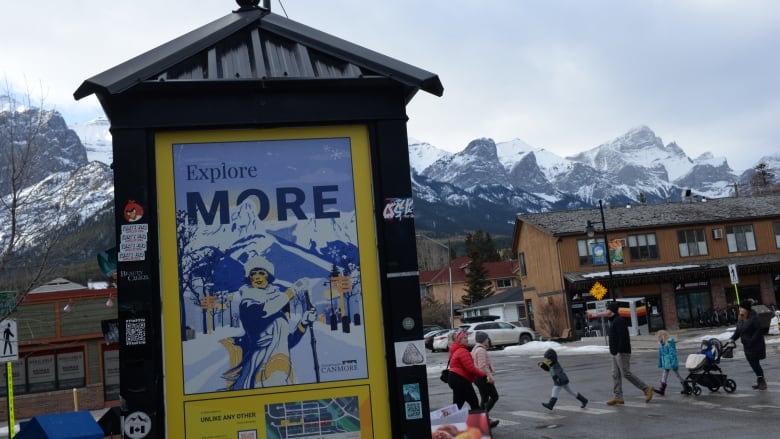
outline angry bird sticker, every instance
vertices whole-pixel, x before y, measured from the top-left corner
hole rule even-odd
[[[124,219],[129,222],[132,223],[139,221],[143,216],[144,212],[143,207],[134,200],[129,200],[126,204],[123,210]]]

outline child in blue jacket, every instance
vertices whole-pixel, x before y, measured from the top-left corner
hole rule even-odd
[[[554,384],[549,402],[541,404],[547,409],[552,410],[557,401],[561,388],[565,389],[569,393],[581,402],[581,407],[585,408],[589,400],[571,388],[569,378],[558,361],[556,351],[552,349],[548,349],[544,354],[545,361],[537,363],[542,369],[549,372],[553,380]]]
[[[663,396],[667,385],[667,379],[670,372],[673,372],[683,387],[681,393],[686,394],[689,386],[681,376],[678,370],[679,365],[675,339],[671,337],[668,332],[664,330],[657,331],[657,338],[660,344],[658,352],[658,367],[663,369],[659,387],[654,389],[655,392]]]

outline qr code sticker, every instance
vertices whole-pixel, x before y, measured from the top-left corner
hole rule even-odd
[[[142,345],[146,344],[145,319],[127,319],[126,322],[126,345]]]
[[[405,411],[406,419],[422,419],[422,405],[420,401],[415,402],[409,402],[405,403]]]

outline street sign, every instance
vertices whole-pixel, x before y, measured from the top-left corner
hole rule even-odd
[[[9,362],[18,360],[18,336],[16,320],[14,319],[5,319],[0,322],[0,330],[3,335],[2,355],[0,355],[0,361],[4,361]]]
[[[607,290],[601,283],[597,281],[593,285],[589,291],[591,295],[592,296],[598,300],[601,300],[606,295],[607,291]]]
[[[603,301],[601,300],[596,302],[596,311],[597,315],[601,315],[605,314],[607,309],[606,307],[607,301]]]
[[[739,284],[739,280],[738,275],[737,268],[736,264],[728,264],[728,269],[730,277],[731,285],[735,285]]]

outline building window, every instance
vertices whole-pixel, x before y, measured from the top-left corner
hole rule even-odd
[[[502,279],[498,279],[496,280],[496,284],[497,288],[508,288],[512,286],[512,279],[510,278],[504,278]]]
[[[755,239],[752,225],[741,225],[727,226],[726,231],[728,247],[728,252],[756,251],[756,246]]]
[[[520,273],[521,277],[526,277],[527,275],[527,269],[525,257],[524,253],[520,253],[519,252],[518,257],[520,268]]]
[[[629,235],[628,238],[628,244],[632,261],[654,259],[658,259],[658,249],[656,241],[656,237],[654,233],[647,234]]]
[[[778,248],[780,248],[780,222],[776,222],[772,225],[774,226],[774,230],[776,246]]]
[[[681,257],[698,256],[708,255],[707,244],[704,229],[691,229],[689,230],[681,230],[677,232],[679,252]]]
[[[592,244],[597,243],[604,243],[604,239],[597,239],[583,239],[577,240],[578,252],[580,265],[592,265]]]

